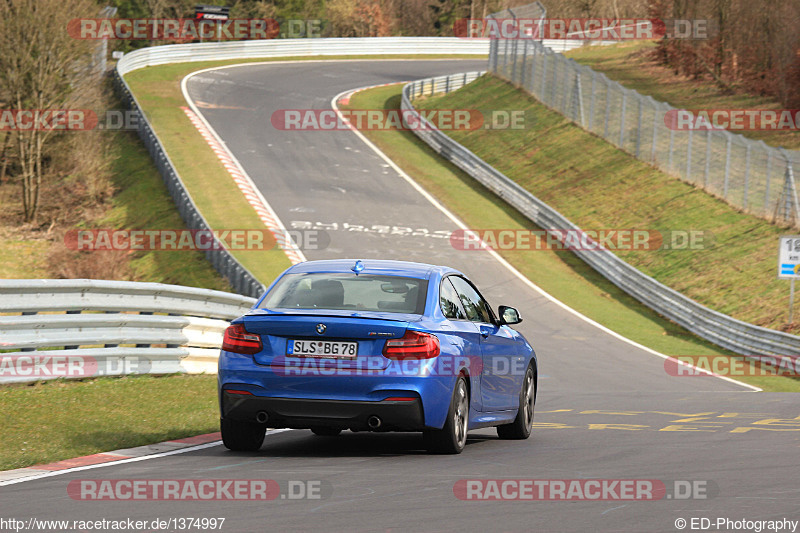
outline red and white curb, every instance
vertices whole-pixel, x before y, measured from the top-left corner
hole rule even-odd
[[[52,463],[5,471],[0,471],[0,486],[11,484],[42,477],[48,477],[62,471],[101,465],[154,455],[162,456],[166,452],[185,451],[189,448],[207,447],[220,444],[221,434],[218,432],[191,437],[167,441],[155,444],[100,453],[64,460]]]
[[[81,471],[155,459],[196,451],[221,445],[221,434],[217,432],[148,445],[100,453],[46,464],[6,471],[0,471],[0,487]],[[265,437],[292,430],[284,428],[267,430]]]
[[[217,156],[249,203],[254,208],[260,219],[270,231],[291,262],[295,264],[306,261],[294,242],[279,222],[276,216],[264,204],[248,178],[238,163],[222,145],[200,117],[188,107],[182,106],[181,108]]]

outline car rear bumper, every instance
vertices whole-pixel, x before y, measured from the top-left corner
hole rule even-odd
[[[420,399],[397,401],[392,400],[372,401],[279,398],[250,395],[232,394],[223,390],[221,397],[222,417],[234,420],[255,422],[259,413],[266,413],[268,420],[265,425],[272,428],[308,429],[314,427],[327,427],[343,429],[387,431],[419,431],[425,428],[423,411]],[[380,427],[371,427],[368,422],[371,417],[379,417]]]

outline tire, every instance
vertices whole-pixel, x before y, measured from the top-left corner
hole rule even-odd
[[[423,431],[423,437],[426,447],[430,453],[449,454],[460,454],[466,445],[467,431],[469,419],[469,398],[467,386],[464,377],[459,377],[454,389],[446,421],[442,429],[428,430]]]
[[[535,411],[535,382],[533,369],[530,365],[526,372],[520,394],[518,413],[513,423],[497,426],[497,432],[500,439],[515,440],[523,440],[529,438]]]
[[[240,422],[222,418],[220,423],[222,438],[224,446],[233,451],[258,451],[263,443],[266,431],[266,427],[255,423]]]
[[[310,429],[315,436],[330,437],[334,437],[339,435],[342,430],[340,429],[324,427],[314,427]]]

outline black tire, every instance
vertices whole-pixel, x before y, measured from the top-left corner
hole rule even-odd
[[[455,385],[446,421],[442,429],[428,430],[423,431],[423,437],[426,447],[430,453],[449,454],[460,454],[465,448],[469,418],[469,396],[465,378],[460,376]]]
[[[518,414],[513,423],[497,426],[497,432],[500,439],[515,440],[523,440],[529,438],[531,431],[531,426],[535,412],[535,380],[533,368],[529,366],[525,375],[520,393]]]
[[[263,443],[266,431],[266,427],[256,423],[240,422],[222,418],[220,423],[222,438],[224,446],[233,451],[258,451]]]
[[[314,427],[310,429],[314,435],[326,437],[334,437],[339,435],[342,430],[340,429],[324,427]]]

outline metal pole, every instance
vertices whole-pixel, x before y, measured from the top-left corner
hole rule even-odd
[[[685,177],[686,181],[691,182],[692,149],[693,129],[689,129],[688,136],[686,154],[686,172]]]
[[[642,126],[643,110],[643,97],[639,96],[637,97],[638,103],[637,131],[636,146],[636,158],[639,159],[640,158],[641,150]]]
[[[795,283],[795,278],[791,278],[790,287],[790,291],[789,314],[789,318],[788,322],[790,325],[793,321],[793,305],[794,301]]]
[[[747,210],[748,204],[749,181],[751,162],[751,143],[748,142],[746,150],[746,156],[745,171],[744,184],[743,203],[743,207]]]
[[[627,97],[627,92],[623,89],[622,96],[622,103],[620,121],[619,146],[620,148],[624,148],[625,134],[626,107]]]

